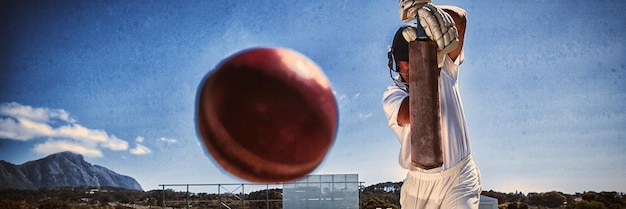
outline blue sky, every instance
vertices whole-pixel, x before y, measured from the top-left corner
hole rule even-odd
[[[381,105],[382,93],[391,82],[386,65],[386,48],[400,24],[396,0],[375,0],[368,3],[338,0],[296,1],[214,1],[56,1],[50,2],[26,1],[0,2],[0,159],[17,164],[40,158],[52,153],[69,150],[84,154],[87,161],[136,178],[145,190],[157,189],[162,183],[220,183],[243,182],[221,170],[209,157],[198,138],[194,123],[195,95],[202,78],[227,56],[250,47],[279,47],[293,49],[309,57],[323,69],[332,84],[340,111],[338,132],[333,146],[323,162],[313,174],[356,173],[366,185],[389,181],[401,181],[406,173],[397,163],[399,145],[385,118]],[[433,2],[461,6],[469,12],[465,47],[466,59],[461,68],[459,82],[471,138],[474,157],[482,172],[484,190],[538,192],[557,190],[569,193],[587,191],[626,191],[626,60],[626,48],[623,39],[626,35],[626,1],[554,1],[542,0],[520,1],[450,1]]]

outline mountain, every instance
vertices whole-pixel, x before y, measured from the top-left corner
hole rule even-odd
[[[137,181],[131,177],[119,174],[104,167],[91,164],[85,161],[82,155],[69,152],[62,152],[53,154],[41,159],[27,162],[21,165],[15,165],[6,161],[0,160],[0,189],[12,188],[21,189],[57,188],[62,187],[115,187],[143,191],[143,190]]]

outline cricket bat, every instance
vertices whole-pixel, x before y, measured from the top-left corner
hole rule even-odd
[[[409,42],[409,65],[410,69],[409,82],[409,104],[411,132],[411,157],[413,166],[427,170],[439,167],[443,165],[443,159],[441,134],[439,90],[438,86],[440,73],[437,62],[437,43],[431,40],[422,38]]]

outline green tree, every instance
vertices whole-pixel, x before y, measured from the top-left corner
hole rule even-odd
[[[588,191],[590,192],[586,192],[582,195],[582,199],[590,203],[595,201],[596,202],[602,203],[605,208],[612,209],[619,209],[626,208],[626,202],[624,202],[625,195],[621,193],[613,192],[604,192],[596,193],[598,192]]]
[[[580,201],[575,204],[575,209],[607,209],[607,207],[601,202],[596,201],[592,201],[582,200],[584,201]]]
[[[362,189],[359,195],[360,200],[359,200],[361,208],[363,208],[370,202],[374,202],[381,201],[391,203],[390,208],[399,208],[400,202],[399,202],[401,186],[402,186],[402,182],[384,182],[386,183],[381,183],[369,186]],[[377,200],[371,200],[373,199],[379,199]]]
[[[50,199],[42,201],[38,208],[41,209],[65,209],[70,208],[69,204],[63,201],[56,199]]]
[[[400,208],[398,206],[393,204],[388,201],[379,199],[380,198],[371,198],[363,205],[362,209],[367,209],[386,208],[391,208],[396,209]]]
[[[566,196],[562,193],[561,192],[551,191],[553,192],[541,193],[540,194],[534,193],[529,193],[528,200],[528,204],[530,205],[539,206],[543,206],[551,208],[562,206],[567,200]]]
[[[526,203],[514,202],[516,203],[511,203],[507,205],[506,209],[528,209],[529,207]]]
[[[582,195],[582,199],[586,201],[591,202],[595,200],[599,200],[600,198],[599,199],[599,194],[595,192],[591,191],[587,192],[586,192]]]
[[[0,208],[7,209],[20,209],[29,208],[29,204],[24,200],[20,200],[20,201],[4,199],[5,200],[0,201]]]
[[[269,189],[267,190],[262,190],[250,193],[247,198],[250,202],[250,208],[263,209],[282,209],[282,189]]]

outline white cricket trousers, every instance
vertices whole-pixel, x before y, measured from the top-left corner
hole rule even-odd
[[[424,173],[418,168],[412,167],[408,173],[401,189],[400,203],[402,209],[478,209],[479,205],[479,197],[482,190],[479,170],[470,155],[460,162],[447,170],[436,173]]]

